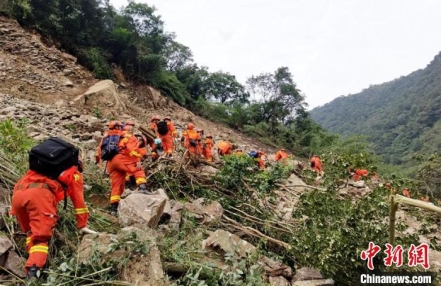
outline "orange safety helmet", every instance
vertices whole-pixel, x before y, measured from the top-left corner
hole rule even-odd
[[[119,121],[113,121],[109,122],[108,128],[111,130],[117,128],[117,127],[121,128],[122,127],[122,123]]]
[[[195,127],[196,126],[192,123],[190,123],[187,125],[187,129],[189,130],[193,130]]]
[[[135,122],[133,120],[129,120],[125,122],[125,125],[128,126],[135,126]]]
[[[139,143],[139,148],[143,148],[146,147],[147,143],[147,139],[144,135],[140,134],[136,134],[133,136],[135,136]]]
[[[163,120],[170,120],[171,122],[171,117],[167,116],[163,118],[165,119]]]
[[[125,131],[132,131],[133,130],[133,126],[129,125],[125,125],[123,129]]]
[[[153,116],[152,115],[151,122],[156,120],[160,121],[161,120],[159,116],[157,115]]]

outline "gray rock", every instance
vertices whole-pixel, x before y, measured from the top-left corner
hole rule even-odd
[[[160,219],[164,211],[165,204],[167,199],[160,195],[147,195],[136,192],[136,193],[131,194],[121,201],[119,205],[118,216],[119,221],[121,226],[124,227],[131,226],[137,224],[142,225],[148,228],[154,228],[157,226]]]

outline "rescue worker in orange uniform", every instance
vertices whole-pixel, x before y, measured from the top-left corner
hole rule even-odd
[[[369,172],[367,170],[363,169],[354,169],[356,170],[352,170],[353,175],[352,178],[355,181],[353,182],[357,182],[360,178],[360,177],[364,177],[368,176]]]
[[[283,149],[279,150],[275,155],[275,158],[274,159],[276,162],[281,160],[289,158],[289,154],[287,153],[285,149]]]
[[[156,124],[160,121],[160,117],[157,115],[153,116],[152,115],[151,121],[149,127],[156,135],[157,138],[159,138],[159,135],[157,130],[157,126]],[[150,141],[150,146],[152,150],[151,155],[153,161],[156,161],[159,157],[159,155],[156,149],[156,147],[154,141]]]
[[[403,191],[403,195],[409,198],[411,197],[410,194],[409,189],[408,188],[404,188]]]
[[[220,156],[229,155],[231,155],[234,147],[232,143],[227,141],[219,141],[217,144],[217,151]]]
[[[183,138],[180,140],[184,142],[184,147],[189,151],[190,155],[194,155],[199,156],[203,153],[202,152],[200,145],[201,138],[199,133],[195,130],[195,127],[193,123],[189,123],[187,126],[187,129],[185,134]]]
[[[213,135],[207,134],[203,146],[203,154],[207,162],[212,162],[213,160],[212,148],[214,147],[214,142],[212,136]]]
[[[123,129],[123,133],[125,138],[130,138],[128,139],[132,140],[134,139],[130,137],[134,137],[137,141],[138,143],[138,147],[137,151],[141,156],[141,161],[145,159],[147,156],[147,151],[146,147],[147,143],[147,140],[144,135],[140,134],[133,134],[134,130],[133,128],[134,124],[128,124],[126,123]],[[128,173],[125,178],[126,185],[130,187],[131,184],[136,185],[135,178],[133,175]]]
[[[260,169],[263,170],[265,169],[265,165],[264,161],[262,157],[265,157],[267,160],[268,158],[267,154],[262,151],[258,150],[257,152],[257,156],[256,161]]]
[[[140,192],[146,194],[152,194],[147,189],[145,173],[143,169],[141,160],[142,156],[138,151],[138,140],[133,136],[128,137],[123,136],[122,123],[117,121],[113,121],[109,123],[109,135],[120,135],[121,137],[118,146],[120,151],[108,163],[108,171],[110,175],[111,185],[111,190],[110,203],[111,207],[110,211],[112,215],[116,215],[121,198],[121,194],[124,192],[125,180],[126,173],[133,174],[135,180]]]
[[[46,265],[48,254],[48,244],[53,235],[53,230],[57,222],[57,203],[64,199],[65,194],[71,199],[74,209],[76,220],[76,225],[81,233],[97,233],[87,227],[89,216],[89,211],[84,201],[83,186],[83,176],[79,170],[80,165],[71,167],[62,172],[56,180],[30,170],[14,185],[10,214],[15,216],[23,232],[27,233],[26,244],[26,249],[29,254],[25,267],[25,271],[28,279],[39,279],[38,275]],[[65,190],[61,183],[65,184],[66,190]]]
[[[321,160],[318,155],[313,155],[310,160],[310,165],[313,170],[313,171],[317,173],[317,175],[321,176],[323,171],[323,165]]]
[[[159,135],[158,133],[160,140],[161,138],[163,148],[165,153],[167,157],[171,157],[174,150],[174,140],[177,136],[177,132],[175,127],[170,117],[165,117],[164,120],[167,124],[168,133],[165,135]]]

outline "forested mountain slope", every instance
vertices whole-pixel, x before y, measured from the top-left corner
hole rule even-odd
[[[441,146],[441,88],[441,52],[425,68],[386,83],[371,86],[359,93],[347,96],[342,96],[323,106],[313,109],[310,114],[313,119],[331,132],[347,136],[359,134],[367,136],[368,140],[374,144],[376,153],[382,155],[386,162],[397,164],[410,164],[413,154],[420,152],[431,153],[437,151]]]

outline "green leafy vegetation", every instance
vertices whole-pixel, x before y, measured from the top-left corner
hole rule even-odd
[[[346,136],[361,134],[366,136],[373,145],[375,153],[382,156],[386,163],[398,165],[410,169],[408,173],[416,171],[413,167],[419,162],[414,160],[415,156],[427,156],[438,151],[441,144],[441,120],[441,114],[440,110],[441,104],[441,54],[438,54],[427,67],[383,84],[373,85],[357,94],[342,96],[323,106],[311,110],[311,117],[328,131]]]
[[[79,63],[88,68],[98,79],[115,79],[113,67],[116,66],[122,70],[126,79],[135,85],[149,84],[177,103],[204,117],[244,132],[253,137],[260,138],[271,146],[283,146],[302,156],[306,156],[318,149],[331,144],[335,137],[327,135],[320,126],[312,122],[306,109],[305,97],[297,87],[288,68],[282,66],[272,73],[263,73],[249,78],[244,85],[238,82],[235,76],[225,71],[209,71],[207,67],[199,66],[193,62],[193,55],[189,48],[177,42],[175,34],[164,30],[164,23],[153,6],[131,0],[126,6],[117,10],[108,1],[96,0],[76,1],[72,0],[28,1],[5,0],[0,7],[0,12],[16,19],[23,26],[35,29],[43,35],[47,43],[54,45],[76,56]]]

